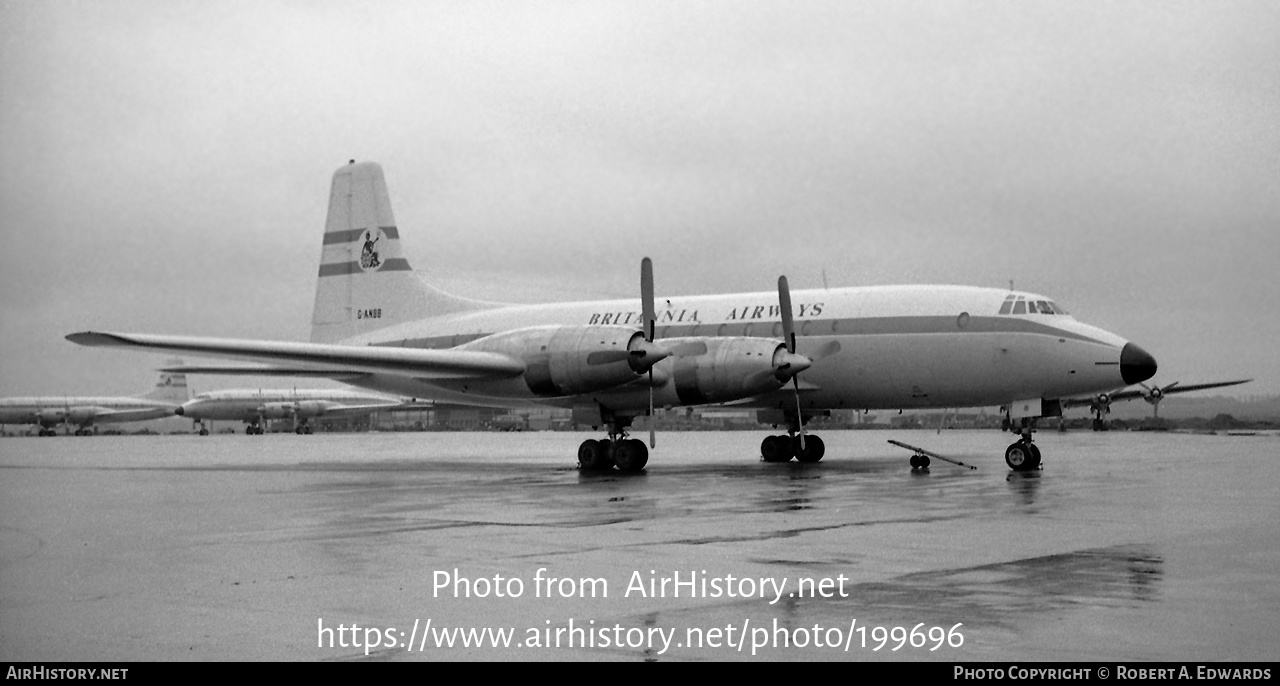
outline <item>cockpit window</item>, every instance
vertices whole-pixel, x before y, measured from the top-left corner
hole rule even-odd
[[[1066,311],[1053,302],[1045,300],[1028,300],[1022,295],[1010,294],[1004,299],[998,314],[1005,315],[1041,314],[1048,315],[1069,315]]]

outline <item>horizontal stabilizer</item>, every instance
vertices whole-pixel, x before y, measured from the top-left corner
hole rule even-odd
[[[244,360],[259,363],[297,365],[318,371],[387,373],[433,379],[509,378],[523,374],[526,368],[522,362],[501,354],[478,351],[438,350],[309,343],[99,332],[81,332],[68,335],[66,339],[81,345],[97,347],[116,347],[178,352],[203,356]]]

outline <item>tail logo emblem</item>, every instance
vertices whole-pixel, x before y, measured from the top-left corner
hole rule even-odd
[[[384,236],[381,229],[376,228],[365,232],[364,242],[360,258],[360,265],[363,271],[376,271],[383,265],[377,248],[377,244]]]

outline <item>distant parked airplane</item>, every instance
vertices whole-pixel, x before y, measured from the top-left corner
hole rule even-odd
[[[1103,393],[1087,398],[1064,401],[1064,407],[1075,407],[1088,405],[1094,414],[1092,425],[1093,431],[1104,431],[1108,428],[1106,417],[1109,413],[1111,404],[1118,401],[1124,401],[1141,398],[1153,406],[1153,418],[1158,420],[1158,406],[1166,396],[1187,392],[1238,385],[1251,381],[1251,379],[1229,381],[1180,385],[1180,382],[1174,382],[1163,387],[1157,386],[1150,387],[1143,383],[1139,383],[1142,389],[1125,390],[1112,393]]]
[[[177,408],[190,397],[184,373],[162,372],[154,389],[143,395],[132,397],[66,396],[34,397],[14,397],[0,399],[0,424],[34,424],[39,426],[39,436],[56,435],[55,427],[64,424],[77,426],[76,435],[90,434],[92,425],[103,423],[140,421],[172,416]]]
[[[410,409],[424,405],[378,395],[364,394],[348,390],[297,389],[286,390],[225,390],[202,393],[177,408],[174,413],[199,421],[201,436],[209,433],[203,422],[207,420],[237,420],[247,423],[245,434],[263,434],[265,420],[290,418],[294,421],[295,432],[299,434],[312,434],[312,429],[308,420],[318,417],[344,417],[365,415],[382,410]]]

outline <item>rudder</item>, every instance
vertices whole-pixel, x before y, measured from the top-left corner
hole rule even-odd
[[[190,399],[190,393],[185,374],[180,372],[162,372],[153,390],[143,395],[145,399],[180,404],[184,403]]]
[[[423,318],[484,307],[484,303],[455,297],[432,288],[418,278],[401,251],[397,226],[393,216],[383,172],[378,163],[354,161],[334,172],[312,318],[311,341],[327,343],[339,341],[398,324]]]

